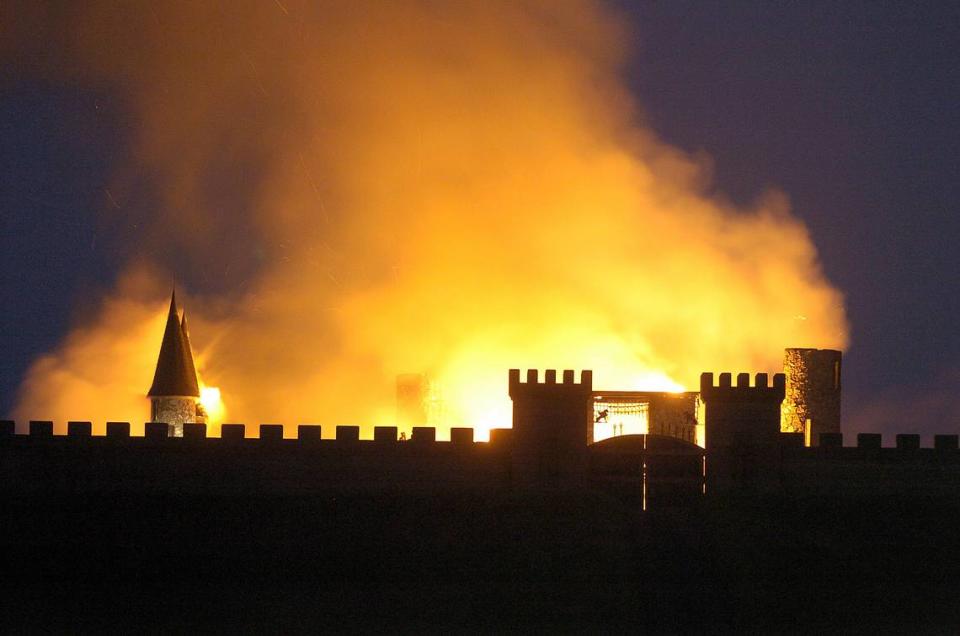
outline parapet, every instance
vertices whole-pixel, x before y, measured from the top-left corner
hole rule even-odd
[[[581,370],[580,382],[575,382],[575,372],[571,370],[563,370],[561,382],[557,383],[557,370],[545,370],[542,384],[538,378],[538,369],[527,369],[525,381],[521,381],[519,369],[510,369],[508,374],[509,394],[512,399],[521,396],[545,396],[580,395],[592,393],[592,370]]]
[[[226,440],[241,440],[245,438],[245,425],[242,424],[226,423],[221,426],[221,439]]]
[[[266,444],[283,441],[293,444],[321,442],[328,446],[334,445],[353,446],[359,443],[375,442],[401,445],[406,441],[398,437],[398,427],[374,426],[372,440],[360,438],[361,427],[353,425],[343,425],[335,426],[335,439],[322,439],[322,426],[313,424],[302,424],[297,426],[297,437],[293,439],[284,438],[284,426],[280,424],[259,424],[259,438],[247,437],[247,425],[240,423],[225,423],[220,426],[220,438],[209,437],[209,425],[202,423],[184,423],[182,438],[171,437],[171,426],[162,422],[145,422],[143,436],[132,436],[130,422],[106,422],[106,435],[93,435],[92,423],[88,421],[69,421],[66,435],[54,435],[53,421],[33,421],[29,423],[28,434],[16,434],[15,422],[11,420],[0,420],[0,440],[16,440],[27,443],[40,440],[54,440],[79,443],[89,440],[97,444],[101,439],[106,442],[141,441],[175,444],[179,442],[204,440],[211,444],[243,442],[250,445]],[[487,443],[475,440],[474,429],[467,427],[454,427],[450,429],[450,441],[438,441],[436,429],[432,427],[413,427],[410,439],[406,440],[419,446],[430,445],[445,446],[449,445],[468,446]],[[496,429],[491,432],[491,443],[508,443],[512,429]]]
[[[130,436],[130,422],[106,422],[106,437],[117,437],[122,438]]]
[[[280,424],[247,425],[235,423],[211,426],[201,423],[184,423],[182,436],[173,436],[168,424],[154,421],[145,427],[146,436],[131,435],[129,422],[111,422],[110,435],[105,435],[102,421],[92,428],[88,422],[69,424],[69,434],[45,421],[32,425],[32,434],[18,434],[13,425],[0,426],[0,447],[0,497],[50,493],[122,493],[219,496],[340,494],[375,493],[394,496],[398,493],[460,493],[502,489],[511,485],[510,446],[475,442],[473,428],[452,428],[449,441],[438,441],[435,428],[415,427],[409,440],[398,436],[395,427],[380,427],[375,441],[371,430],[357,426],[326,427],[327,439],[322,439],[320,425],[284,426]]]
[[[205,439],[207,436],[207,428],[205,424],[199,423],[183,423],[183,438],[186,440],[190,440]]]
[[[148,439],[164,439],[170,437],[171,428],[169,424],[162,422],[146,422],[144,430],[144,437]]]
[[[283,433],[284,429],[281,424],[261,424],[259,430],[259,436],[261,440],[268,441],[278,441],[283,439]]]
[[[757,373],[752,387],[750,383],[750,376],[747,372],[737,374],[735,387],[732,383],[732,374],[727,372],[719,374],[719,382],[714,384],[714,373],[706,372],[701,374],[700,391],[701,399],[705,402],[767,402],[779,404],[785,398],[785,374],[779,373],[774,375],[770,385],[768,373]]]
[[[360,437],[359,435],[360,431],[360,426],[336,426],[336,440],[339,442],[345,442],[350,443],[359,441]]]
[[[960,436],[953,434],[949,434],[945,435],[934,435],[934,448],[943,451],[956,451],[960,446]]]
[[[374,429],[374,441],[381,442],[387,442],[392,443],[398,440],[398,427],[376,426]]]
[[[67,435],[71,437],[90,437],[92,434],[92,423],[88,421],[69,421],[68,424]]]
[[[29,433],[31,437],[53,437],[53,421],[37,421],[31,420],[29,423]]]
[[[301,442],[318,442],[322,440],[322,429],[320,425],[310,424],[300,424],[297,429],[297,439]]]
[[[881,451],[889,456],[894,457],[894,453],[909,454],[915,451],[953,453],[960,449],[960,436],[953,434],[938,434],[933,436],[933,448],[921,446],[921,435],[914,433],[894,435],[895,445],[892,447],[883,445],[883,435],[879,433],[867,433],[863,432],[856,434],[856,446],[845,446],[843,433],[824,432],[818,436],[819,445],[814,447],[805,447],[795,440],[802,439],[802,434],[796,433],[780,433],[782,448],[796,449],[813,453],[819,451],[852,453],[856,451],[873,453],[875,455]]]
[[[436,429],[432,427],[422,427],[416,426],[412,428],[411,442],[420,443],[431,443],[436,442]]]

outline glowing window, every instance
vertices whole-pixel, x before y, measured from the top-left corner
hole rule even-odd
[[[606,400],[599,398],[594,401],[593,410],[594,433],[593,440],[598,441],[619,435],[642,434],[648,433],[649,413],[649,403],[634,401]]]

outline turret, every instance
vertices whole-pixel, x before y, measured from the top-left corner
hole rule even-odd
[[[701,398],[705,406],[706,447],[709,451],[726,448],[734,444],[736,440],[777,443],[780,427],[780,409],[785,393],[785,378],[783,374],[775,374],[771,386],[766,373],[756,373],[754,386],[750,386],[750,376],[746,373],[738,373],[735,387],[730,373],[720,373],[718,384],[714,384],[714,373],[702,373],[701,378]]]
[[[174,291],[171,298],[167,321],[159,354],[153,382],[147,395],[151,402],[151,421],[167,423],[170,427],[170,436],[182,437],[184,423],[204,421],[202,415],[198,413],[199,385],[189,340],[186,330],[186,320],[180,318]]]
[[[780,411],[785,392],[785,378],[783,374],[775,374],[770,384],[766,373],[756,373],[754,385],[750,386],[750,374],[738,373],[734,387],[730,373],[721,373],[715,385],[713,373],[702,373],[701,378],[701,397],[705,410],[704,418],[707,456],[706,469],[708,488],[723,490],[735,486],[766,490],[774,485],[780,462]]]
[[[587,447],[592,435],[591,401],[592,397],[592,371],[583,370],[580,383],[575,382],[574,371],[563,371],[562,381],[558,383],[556,370],[545,370],[544,383],[539,383],[537,370],[527,370],[526,382],[521,382],[519,369],[511,369],[509,373],[509,393],[513,403],[513,479],[515,484],[522,487],[578,487],[583,485],[587,468]]]
[[[784,372],[786,376],[786,394],[782,409],[781,429],[785,432],[805,433],[806,446],[817,445],[821,433],[841,433],[841,372],[842,352],[837,350],[801,348],[787,348],[784,355]]]

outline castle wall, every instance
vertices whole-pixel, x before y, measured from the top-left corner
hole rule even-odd
[[[148,494],[239,496],[288,496],[363,493],[420,493],[465,492],[510,488],[510,445],[472,442],[390,441],[357,440],[343,434],[339,440],[322,440],[306,434],[300,439],[286,439],[261,433],[261,438],[205,438],[204,425],[186,424],[184,437],[168,437],[166,428],[148,424],[146,437],[36,434],[0,436],[0,493],[26,495],[53,492],[99,493],[124,492]]]
[[[786,379],[786,390],[781,415],[781,431],[805,433],[810,445],[816,445],[820,433],[841,433],[841,373],[842,351],[803,348],[787,348],[784,355],[784,372]]]
[[[956,451],[956,436],[949,436],[954,442],[952,448],[881,447],[861,440],[858,446],[828,446],[784,448],[782,452],[781,483],[785,494],[800,497],[825,497],[856,498],[881,496],[901,496],[919,499],[957,496],[960,492],[960,452]]]
[[[131,437],[129,423],[109,422],[106,436],[92,436],[90,422],[68,422],[68,435],[54,435],[52,421],[30,422],[30,435],[17,435],[12,421],[0,421],[0,495],[20,498],[60,493],[216,496],[294,496],[368,494],[506,493],[514,487],[571,486],[571,482],[530,482],[530,476],[516,473],[517,460],[530,457],[516,454],[511,429],[494,430],[490,442],[473,442],[472,429],[457,429],[450,442],[434,442],[431,429],[416,429],[410,441],[397,441],[396,428],[380,429],[376,440],[358,440],[358,427],[337,427],[337,439],[321,439],[318,426],[300,426],[298,439],[283,439],[280,425],[262,425],[259,438],[245,438],[243,425],[224,425],[221,438],[207,438],[205,424],[185,424],[183,437],[169,437],[166,424],[147,423],[145,437]],[[843,447],[841,437],[827,435],[818,447],[803,447],[801,434],[777,434],[772,447],[761,438],[732,437],[730,446],[707,449],[706,494],[766,492],[793,497],[865,498],[891,495],[921,498],[960,497],[960,453],[957,435],[936,435],[934,448],[920,448],[918,435],[898,435],[896,448],[881,447],[880,435],[859,435],[856,447]],[[658,506],[686,505],[700,498],[703,450],[675,438],[628,434],[584,447],[585,471],[565,478],[582,480],[577,486],[637,503],[642,495]],[[564,470],[582,467],[571,463]]]
[[[398,621],[421,625],[426,614],[475,631],[505,629],[554,632],[560,622],[599,631],[620,626],[637,631],[712,631],[722,620],[750,631],[796,631],[798,624],[818,631],[890,631],[891,625],[909,634],[917,624],[948,633],[959,622],[954,586],[960,572],[956,551],[960,469],[956,435],[925,450],[904,437],[898,448],[801,447],[796,436],[782,436],[795,445],[782,450],[786,498],[697,497],[699,450],[674,439],[624,435],[589,447],[594,492],[517,493],[509,490],[510,448],[457,435],[458,442],[397,442],[396,435],[357,441],[344,430],[337,440],[321,440],[315,429],[301,429],[301,440],[283,439],[278,428],[249,432],[235,426],[220,429],[225,438],[204,439],[201,428],[188,425],[182,438],[126,436],[127,427],[111,422],[108,437],[89,435],[91,427],[72,422],[69,436],[54,435],[48,422],[30,423],[31,435],[13,435],[13,423],[0,421],[0,519],[3,523],[3,572],[9,572],[3,625],[28,615],[33,622],[3,631],[129,631],[132,624],[159,631],[209,631],[209,626],[252,621],[255,625],[314,624],[328,631],[342,631],[352,616],[370,617],[356,631],[377,631]],[[674,477],[649,488],[652,514],[640,514],[620,498],[639,494],[641,462]],[[690,510],[657,512],[666,500],[691,503]],[[59,608],[65,615],[51,627],[48,616]],[[592,608],[587,622],[577,608]],[[636,614],[618,614],[619,608],[636,608]]]

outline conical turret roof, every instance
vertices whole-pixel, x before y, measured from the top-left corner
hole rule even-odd
[[[185,356],[187,377],[194,379],[194,383],[198,385],[197,374],[194,361],[192,354],[192,347],[190,342],[186,319],[186,313],[184,308],[182,315],[180,325],[185,353]],[[199,395],[199,388],[196,393]]]
[[[148,393],[148,397],[172,396],[182,396],[199,397],[200,393],[193,357],[185,327],[185,319],[182,323],[179,316],[174,290],[171,297],[169,312],[152,385]]]

